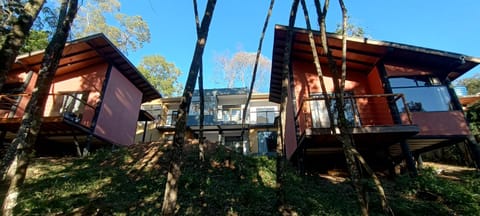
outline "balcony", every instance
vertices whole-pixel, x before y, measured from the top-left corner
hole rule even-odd
[[[391,145],[418,133],[420,129],[413,123],[410,111],[402,94],[380,94],[376,95],[345,95],[345,114],[347,122],[347,126],[352,135],[357,146]],[[300,133],[297,138],[302,142],[309,142],[310,147],[315,148],[319,148],[318,151],[322,151],[321,148],[327,147],[331,150],[335,148],[340,151],[340,144],[335,135],[340,133],[337,120],[338,114],[334,109],[335,99],[332,95],[326,98],[322,95],[318,95],[304,99],[295,117],[298,127]],[[405,108],[403,116],[390,111],[390,106],[398,103],[403,104]],[[332,110],[334,122],[332,128],[327,109]],[[327,108],[326,101],[327,98],[331,101],[331,107]]]
[[[91,130],[93,118],[95,114],[96,106],[86,101],[90,92],[76,92],[74,93],[70,93],[50,94],[48,95],[42,119],[42,133],[51,134],[76,133],[81,133],[78,131],[86,131]],[[26,105],[30,99],[31,95],[29,94],[11,94],[7,95],[0,95],[0,129],[15,132],[20,126],[22,117],[24,113]]]
[[[217,115],[204,115],[204,125],[242,125],[242,115],[240,110],[236,110],[232,111],[230,108],[225,110],[219,109],[217,111]],[[248,113],[245,124],[252,125],[273,125],[275,117],[280,113],[277,111],[253,111]],[[186,125],[193,126],[199,126],[199,115],[189,115],[188,118],[188,124]]]

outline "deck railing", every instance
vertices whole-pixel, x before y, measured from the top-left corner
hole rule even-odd
[[[21,98],[25,96],[29,96],[29,94],[0,94],[0,118],[11,118],[15,117],[15,113],[19,107],[19,103]]]
[[[274,124],[275,117],[279,116],[279,111],[253,111],[248,113],[246,120],[246,124],[253,125],[267,125]],[[241,116],[236,116],[228,115],[231,113],[222,112],[225,111],[220,109],[215,113],[223,113],[220,119],[217,114],[211,115],[204,115],[204,125],[222,125],[241,124],[242,122]],[[165,118],[167,119],[164,124],[157,124],[157,127],[168,127],[175,126],[176,120],[176,114],[168,114]],[[199,116],[188,115],[188,124],[194,126],[199,126]]]
[[[64,93],[50,94],[48,95],[44,111],[44,117],[63,117],[73,122],[78,123],[84,126],[89,127],[93,118],[96,107],[83,99],[88,96],[88,92],[84,92],[82,96],[74,95],[76,93]],[[23,100],[25,99],[29,100],[30,94],[4,94],[0,96],[0,118],[22,118],[21,114],[24,110],[27,103]]]
[[[403,94],[378,94],[374,95],[348,95],[344,96],[345,106],[345,115],[347,118],[347,122],[350,127],[371,126],[407,125],[413,124],[410,111],[409,110]],[[303,99],[296,114],[295,118],[301,128],[330,128],[330,121],[327,110],[326,99],[323,95],[319,95]],[[403,104],[406,110],[402,110],[406,115],[406,119],[402,121],[398,121],[402,119],[399,112],[391,111],[390,106],[397,106],[398,103]],[[334,123],[336,126],[338,116],[334,107],[335,105],[335,97],[331,95],[327,95],[328,99],[330,99],[331,105],[330,109],[334,115]]]
[[[59,93],[55,94],[49,94],[47,101],[46,109],[43,116],[48,116],[52,117],[63,116],[64,118],[74,122],[83,124],[85,126],[89,126],[89,122],[92,120],[94,112],[95,112],[96,106],[89,104],[85,99],[88,93],[83,94],[73,93]],[[85,116],[90,115],[91,116]]]

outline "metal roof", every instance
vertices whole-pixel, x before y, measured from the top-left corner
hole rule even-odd
[[[480,63],[480,58],[466,56],[461,54],[420,47],[398,43],[361,38],[348,37],[347,40],[347,70],[368,73],[374,68],[378,61],[382,61],[387,64],[398,65],[411,65],[419,69],[425,68],[436,71],[436,75],[442,80],[447,78],[453,80],[475,67]],[[270,86],[270,101],[279,103],[281,95],[281,84],[283,65],[283,56],[287,38],[288,26],[276,25],[275,30],[272,59],[272,64]],[[292,44],[291,61],[304,61],[313,62],[313,57],[308,37],[307,29],[293,28],[294,36]],[[342,43],[341,36],[336,34],[328,33],[327,36],[330,49],[337,64],[340,69],[342,53]],[[313,31],[315,41],[321,64],[327,64],[327,59],[322,50],[319,31]]]
[[[110,63],[116,68],[143,93],[142,102],[150,101],[162,97],[161,95],[147,80],[129,60],[123,54],[104,34],[100,33],[72,41],[67,43],[64,49],[62,57],[57,68],[56,75],[59,75],[80,69],[84,67],[102,62],[106,62]],[[18,57],[16,62],[19,63],[13,65],[12,70],[15,70],[25,68],[38,71],[42,62],[44,51],[38,51],[36,52],[22,55]]]

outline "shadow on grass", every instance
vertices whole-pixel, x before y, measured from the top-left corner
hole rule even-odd
[[[99,152],[86,158],[79,158],[55,160],[46,158],[36,159],[29,172],[29,176],[19,197],[19,203],[15,210],[17,215],[71,215],[75,214],[86,215],[116,215],[120,214],[147,215],[155,215],[160,213],[162,204],[166,170],[169,156],[169,146],[161,143],[153,143],[114,152]],[[275,167],[275,159],[266,157],[246,157],[222,148],[218,148],[208,155],[206,162],[198,162],[198,149],[194,147],[186,152],[179,186],[178,215],[279,215],[276,208]],[[291,212],[300,215],[359,215],[359,209],[355,197],[348,181],[333,182],[312,174],[299,177],[293,169],[288,169],[286,176],[285,190],[287,206]],[[450,200],[442,193],[438,192],[440,199],[426,200],[419,197],[419,191],[434,192],[423,184],[432,180],[433,176],[428,176],[424,180],[401,177],[394,181],[385,182],[386,193],[393,209],[397,215],[445,215],[453,212],[468,213],[451,208],[445,200]],[[382,215],[381,210],[374,192],[370,192],[371,215]]]

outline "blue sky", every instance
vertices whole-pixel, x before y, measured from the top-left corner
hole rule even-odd
[[[405,0],[401,1],[383,0],[345,0],[351,22],[364,28],[367,36],[373,39],[401,43],[459,53],[469,56],[480,57],[480,1],[476,0],[445,1],[431,0]],[[138,51],[129,53],[128,57],[135,65],[139,63],[142,57],[146,55],[159,54],[175,64],[183,73],[179,81],[184,84],[190,65],[195,45],[196,35],[192,1],[178,0],[122,0],[122,12],[131,15],[140,15],[149,23],[151,34],[151,42]],[[226,87],[216,82],[223,76],[214,70],[216,65],[215,56],[221,54],[228,53],[232,54],[238,51],[256,52],[262,27],[270,1],[266,0],[219,0],[215,9],[204,54],[205,88]],[[265,38],[262,54],[271,59],[273,40],[273,29],[275,24],[287,25],[291,2],[286,0],[276,0],[273,12]],[[337,24],[341,22],[340,11],[338,1],[332,0],[327,19],[327,31],[334,31]],[[306,0],[311,16],[315,15],[313,0]],[[199,11],[202,15],[207,0],[198,0]],[[304,18],[299,16],[296,22],[296,26],[301,27],[305,26]],[[480,72],[480,66],[463,76],[468,77]]]

